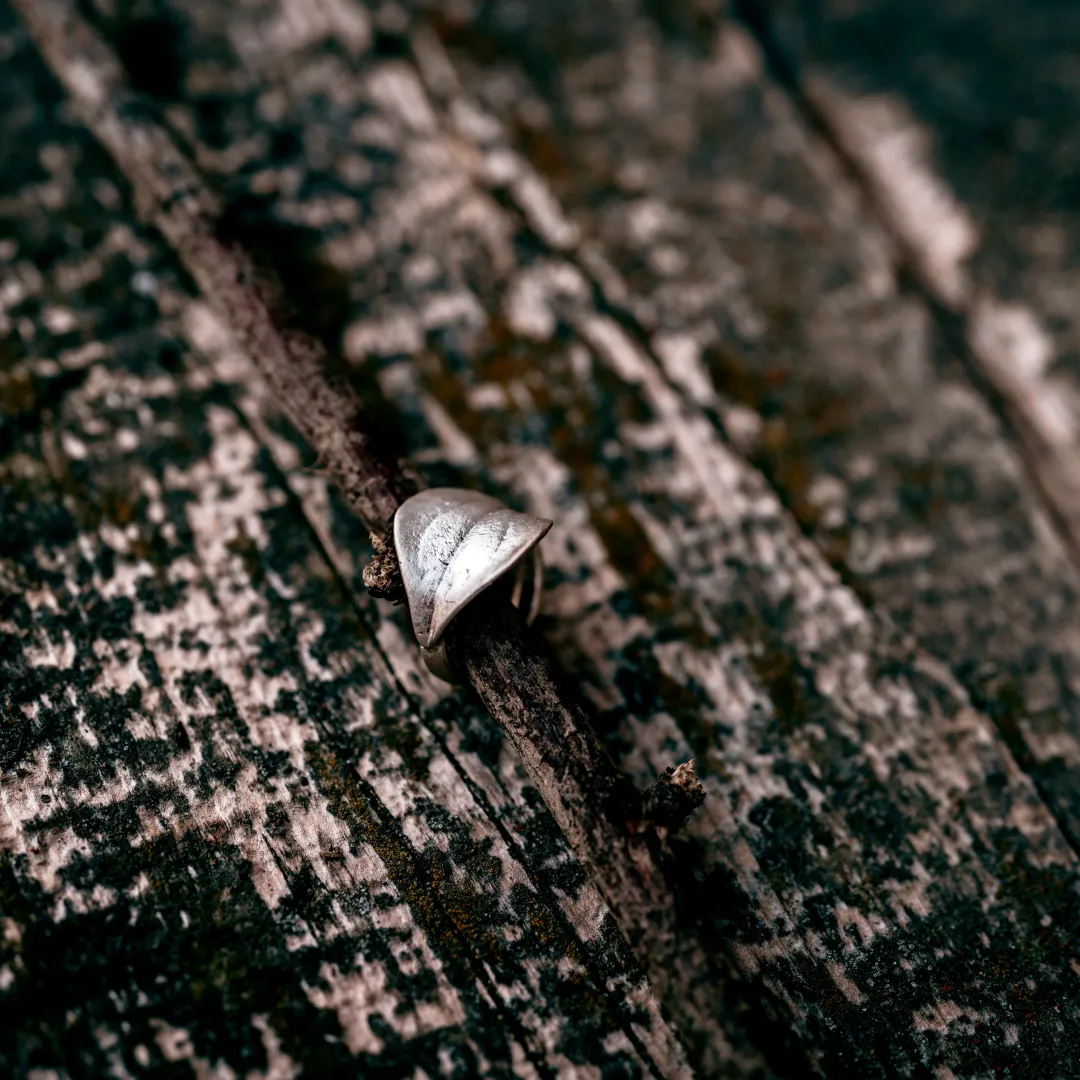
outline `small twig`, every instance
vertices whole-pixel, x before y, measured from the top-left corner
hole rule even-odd
[[[655,828],[671,832],[680,828],[693,811],[705,802],[705,791],[697,777],[695,762],[691,760],[666,769],[657,782],[648,788],[643,795],[643,818]]]
[[[395,549],[392,543],[373,532],[370,537],[374,552],[372,558],[362,571],[362,580],[370,595],[377,599],[389,600],[396,604],[405,602],[405,590]]]

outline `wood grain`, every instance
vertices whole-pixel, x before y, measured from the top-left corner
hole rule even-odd
[[[4,617],[4,1063],[16,1076],[38,1067],[72,1076],[188,1067],[214,1074],[331,1075],[356,1069],[355,1054],[392,1076],[450,1068],[464,1075],[570,1075],[583,1065],[670,1076],[654,1001],[601,902],[482,709],[448,702],[418,670],[405,634],[347,593],[300,504],[326,505],[328,481],[301,472],[290,488],[277,462],[302,467],[305,450],[284,428],[271,434],[237,404],[257,379],[208,306],[193,301],[166,245],[136,225],[115,173],[80,127],[58,122],[49,104],[28,123],[32,141],[8,134],[22,181],[4,212],[17,243],[6,280],[33,282],[11,306],[21,334],[4,389],[23,394],[4,465],[5,578]],[[25,42],[4,74],[14,100],[59,99]],[[184,332],[225,348],[216,368],[184,346]],[[39,140],[46,132],[52,173],[40,179]]]
[[[1080,836],[1080,717],[1077,604],[1077,405],[1075,304],[1077,216],[1067,194],[1077,149],[1068,135],[1070,59],[1080,30],[1072,7],[1050,4],[994,13],[953,4],[871,5],[851,13],[777,3],[757,9],[777,51],[791,66],[796,90],[843,154],[868,195],[866,209],[895,237],[901,267],[916,279],[935,318],[933,364],[954,383],[970,384],[990,405],[949,436],[939,425],[937,443],[968,444],[959,460],[953,453],[904,464],[924,487],[908,514],[949,522],[951,559],[942,564],[940,541],[932,549],[942,573],[919,571],[913,591],[887,567],[853,567],[881,601],[911,625],[996,719],[999,729],[1044,794],[1075,847]],[[908,408],[925,417],[930,393]],[[978,432],[994,430],[993,447]]]
[[[60,2],[15,4],[45,58],[70,95],[76,111],[107,150],[132,188],[139,214],[158,228],[271,390],[276,401],[331,475],[346,502],[379,541],[405,496],[416,489],[415,475],[398,465],[374,436],[359,395],[348,379],[333,370],[324,343],[283,314],[283,286],[274,276],[257,269],[245,248],[222,237],[223,213],[166,128],[150,117],[132,117],[132,101],[110,49],[70,5]],[[532,638],[512,613],[496,623],[472,618],[466,630],[459,619],[447,634],[452,654],[460,653],[469,682],[509,738],[551,814],[637,952],[645,972],[660,971],[666,951],[649,943],[670,940],[671,894],[656,858],[664,837],[704,800],[699,784],[679,816],[657,827],[632,782],[617,772],[592,729],[587,713],[556,682]],[[667,1077],[685,1074],[684,1051],[656,1013],[649,1028],[655,1066]]]
[[[545,5],[517,22],[513,4],[375,17],[348,3],[223,5],[187,0],[169,8],[186,41],[182,84],[158,104],[240,220],[293,262],[313,331],[341,345],[359,387],[375,382],[396,406],[387,424],[431,481],[475,484],[553,519],[542,633],[602,718],[606,747],[640,783],[693,753],[710,796],[665,868],[675,896],[654,983],[701,1076],[1069,1076],[1078,1049],[1077,858],[1016,748],[1036,745],[1031,712],[1000,713],[981,655],[1014,680],[1025,656],[1068,656],[1068,606],[1030,608],[1047,584],[1074,587],[1071,565],[993,412],[939,339],[925,300],[898,287],[899,247],[766,71],[749,33],[695,6]],[[130,223],[118,252],[64,230],[126,217],[122,194],[108,211],[92,193],[113,175],[79,128],[53,116],[51,103],[20,122],[79,152],[58,203],[38,165],[39,138],[21,143],[26,179],[7,213],[20,231],[9,319],[21,337],[4,392],[34,395],[5,434],[5,710],[20,717],[5,748],[4,797],[15,774],[24,810],[4,847],[6,999],[22,1003],[4,1052],[38,1068],[160,1070],[170,1055],[241,1074],[248,1069],[348,1070],[352,1050],[390,1076],[414,1069],[552,1075],[649,1068],[649,999],[600,904],[507,746],[474,703],[444,695],[419,671],[399,614],[360,599],[359,530],[304,455],[219,321],[186,290],[159,241]],[[59,304],[81,315],[87,342],[108,341],[107,355],[46,364],[84,339],[53,339]],[[29,78],[17,100],[58,98],[26,49],[3,76]],[[97,980],[44,1003],[55,957]],[[135,264],[161,280],[145,308],[125,308]],[[174,713],[191,746],[127,730]],[[112,929],[114,963],[86,951],[90,926]],[[140,492],[136,510],[116,510],[105,492]],[[181,912],[196,922],[200,951],[185,950]]]

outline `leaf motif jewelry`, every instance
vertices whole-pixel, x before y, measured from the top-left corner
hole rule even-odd
[[[444,632],[452,620],[476,597],[512,572],[515,576],[510,602],[525,610],[528,623],[534,619],[539,606],[542,565],[537,545],[553,525],[552,521],[515,511],[490,496],[458,488],[436,488],[423,491],[405,501],[394,516],[394,542],[415,635],[427,668],[436,676],[450,682],[460,681],[447,654]]]

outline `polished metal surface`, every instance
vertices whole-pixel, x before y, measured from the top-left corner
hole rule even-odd
[[[490,496],[458,488],[429,488],[405,501],[394,517],[394,542],[408,601],[413,630],[430,671],[447,680],[453,668],[439,644],[446,628],[456,615],[483,591],[517,567],[518,572],[511,601],[520,606],[524,598],[529,602],[528,621],[535,617],[539,601],[541,566],[536,546],[551,527],[553,522],[515,511]]]

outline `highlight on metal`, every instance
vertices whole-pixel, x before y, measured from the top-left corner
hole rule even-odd
[[[539,608],[542,568],[538,544],[552,526],[552,521],[513,510],[491,496],[459,488],[432,488],[406,499],[395,515],[393,526],[394,541],[414,632],[427,668],[436,676],[449,682],[459,682],[443,636],[449,624],[471,601],[498,583],[510,584],[510,602],[525,612],[528,623],[533,621]]]

